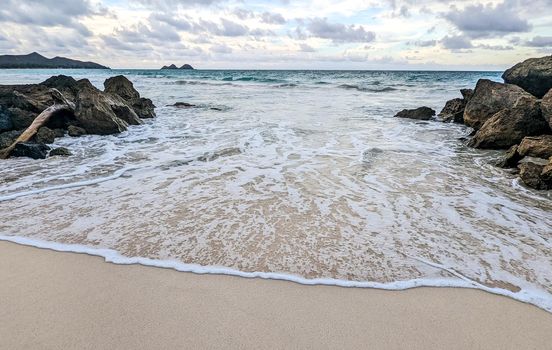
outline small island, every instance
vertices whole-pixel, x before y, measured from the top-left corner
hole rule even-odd
[[[110,69],[109,67],[101,65],[97,63],[80,61],[58,56],[50,59],[43,56],[36,52],[25,55],[0,55],[0,69],[38,69],[45,68],[54,69],[58,68],[65,69]]]
[[[174,64],[172,64],[168,66],[164,66],[160,69],[165,70],[175,70],[179,69],[186,70],[194,70],[194,69],[191,65],[187,64],[185,64],[179,68]]]

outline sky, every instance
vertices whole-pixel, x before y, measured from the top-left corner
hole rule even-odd
[[[173,63],[180,66],[187,62],[197,68],[214,69],[373,69],[482,70],[501,70],[530,57],[539,57],[552,54],[552,0],[451,1],[441,0],[391,0],[381,1],[327,0],[254,0],[3,0],[0,9],[0,54],[22,54],[38,52],[48,57],[61,56],[92,61],[115,68],[156,68]]]

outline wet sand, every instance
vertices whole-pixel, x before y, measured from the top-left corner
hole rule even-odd
[[[403,291],[387,291],[326,286],[305,286],[289,282],[184,273],[171,270],[134,265],[123,266],[105,263],[102,258],[72,253],[63,253],[0,242],[0,349],[151,349],[202,348],[287,349],[291,348],[468,349],[547,349],[552,343],[552,315],[536,307],[507,298],[475,290],[444,288],[420,288]]]

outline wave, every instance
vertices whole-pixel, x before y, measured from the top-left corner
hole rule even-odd
[[[135,264],[161,268],[167,268],[182,272],[188,272],[199,274],[227,275],[248,278],[256,278],[287,281],[305,285],[325,285],[356,288],[366,288],[386,290],[403,290],[420,287],[444,287],[478,289],[487,292],[512,298],[516,300],[534,305],[548,312],[552,312],[552,298],[548,295],[539,291],[522,290],[515,292],[503,289],[484,286],[480,283],[470,279],[451,268],[440,264],[404,254],[407,257],[440,270],[445,271],[458,278],[454,280],[446,279],[420,278],[386,283],[369,281],[358,281],[329,278],[317,278],[311,279],[301,276],[283,273],[254,271],[254,272],[243,271],[223,266],[207,266],[196,264],[185,263],[173,260],[161,260],[142,257],[127,257],[112,249],[104,248],[94,248],[78,244],[64,244],[16,236],[0,235],[0,241],[5,241],[22,245],[62,252],[71,252],[103,257],[106,262],[122,265],[131,265]]]
[[[381,89],[375,88],[370,88],[352,84],[342,84],[337,87],[344,89],[352,89],[363,92],[389,92],[398,90],[395,88],[389,87],[379,88]]]

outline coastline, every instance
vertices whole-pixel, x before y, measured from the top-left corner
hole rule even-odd
[[[306,286],[290,282],[217,275],[200,275],[138,265],[118,265],[104,262],[103,258],[74,253],[63,253],[0,241],[0,318],[6,321],[0,329],[4,347],[12,349],[35,347],[47,348],[174,348],[184,346],[190,348],[290,348],[356,348],[369,346],[376,348],[445,348],[454,349],[475,348],[496,349],[539,348],[552,342],[552,314],[531,305],[481,291],[462,288],[418,288],[400,291],[322,286]]]

